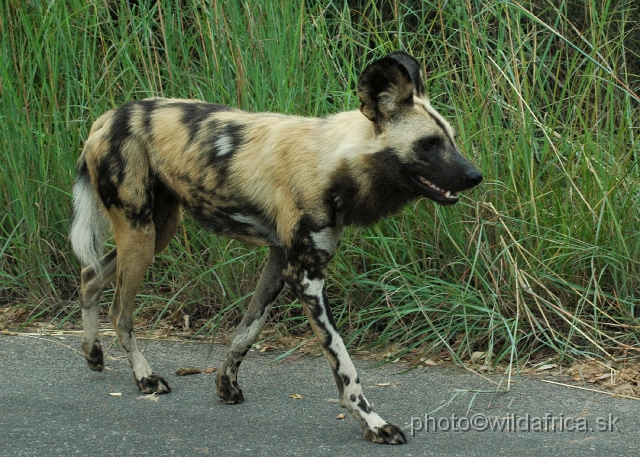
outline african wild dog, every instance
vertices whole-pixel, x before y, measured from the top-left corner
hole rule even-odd
[[[74,250],[85,266],[81,273],[81,302],[84,327],[83,349],[90,368],[100,371],[104,366],[98,331],[98,306],[101,292],[115,278],[117,287],[108,315],[128,356],[138,388],[144,393],[166,393],[172,391],[164,378],[155,374],[138,348],[133,330],[134,299],[154,255],[166,247],[178,227],[181,204],[195,219],[221,235],[270,248],[268,260],[223,366],[217,374],[217,394],[225,404],[240,403],[245,399],[236,379],[239,365],[261,331],[273,303],[285,284],[291,287],[301,303],[335,376],[341,403],[360,422],[367,440],[383,443],[405,443],[406,437],[400,428],[380,418],[363,395],[361,383],[337,330],[327,299],[325,277],[327,264],[335,253],[346,225],[366,226],[396,211],[413,198],[426,197],[446,206],[458,202],[458,193],[480,183],[483,175],[457,150],[451,126],[428,104],[417,60],[403,52],[395,52],[371,64],[362,72],[358,84],[360,109],[319,119],[264,113],[250,113],[202,101],[155,98],[131,102],[102,115],[93,125],[77,165],[71,238]],[[102,252],[109,227],[114,231],[116,248],[102,257]]]

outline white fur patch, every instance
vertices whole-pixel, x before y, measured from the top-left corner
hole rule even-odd
[[[331,254],[335,253],[337,249],[337,241],[334,234],[333,230],[330,228],[326,228],[318,232],[312,232],[311,237],[315,247],[318,249],[323,250]]]
[[[73,190],[74,216],[70,232],[70,238],[73,249],[83,265],[93,266],[95,271],[98,266],[98,261],[102,254],[103,247],[109,230],[110,224],[98,195],[88,178],[81,178],[75,184]]]
[[[264,228],[259,218],[250,215],[246,215],[239,213],[235,213],[228,216],[236,221],[245,224],[255,227],[260,228]]]
[[[224,134],[216,138],[215,142],[215,146],[217,151],[217,157],[221,157],[230,153],[233,152],[234,147],[233,146],[233,138],[228,135]]]
[[[150,366],[145,358],[137,346],[137,342],[135,336],[132,335],[130,342],[131,346],[131,351],[127,354],[129,359],[135,376],[137,380],[141,380],[143,378],[147,378],[153,374],[153,372]]]
[[[324,287],[324,279],[319,279],[309,280],[307,273],[305,270],[303,281],[302,279],[301,283],[304,287],[305,291],[305,295],[317,296],[322,301],[322,291]],[[323,316],[326,320],[326,316],[323,312]]]
[[[388,423],[383,419],[376,413],[372,411],[368,414],[358,409],[359,413],[363,417],[367,424],[372,430],[377,431],[378,428],[382,427]]]

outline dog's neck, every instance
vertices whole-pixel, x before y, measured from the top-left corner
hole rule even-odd
[[[401,164],[397,162],[397,157],[388,150],[382,150],[372,154],[363,154],[350,160],[345,160],[333,175],[328,197],[331,205],[335,212],[336,219],[342,220],[345,225],[365,226],[376,222],[384,217],[398,212],[407,202],[416,197],[415,192],[405,184],[400,175]]]

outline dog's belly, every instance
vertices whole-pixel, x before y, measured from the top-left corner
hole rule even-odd
[[[235,239],[248,244],[263,246],[281,246],[275,227],[268,223],[261,217],[250,212],[242,211],[235,209],[218,209],[205,211],[197,210],[187,207],[199,223],[219,235]]]

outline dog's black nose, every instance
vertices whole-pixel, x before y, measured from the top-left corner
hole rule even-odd
[[[465,176],[465,182],[471,186],[475,186],[479,184],[483,179],[483,176],[481,172],[477,170],[475,170],[468,172]]]

